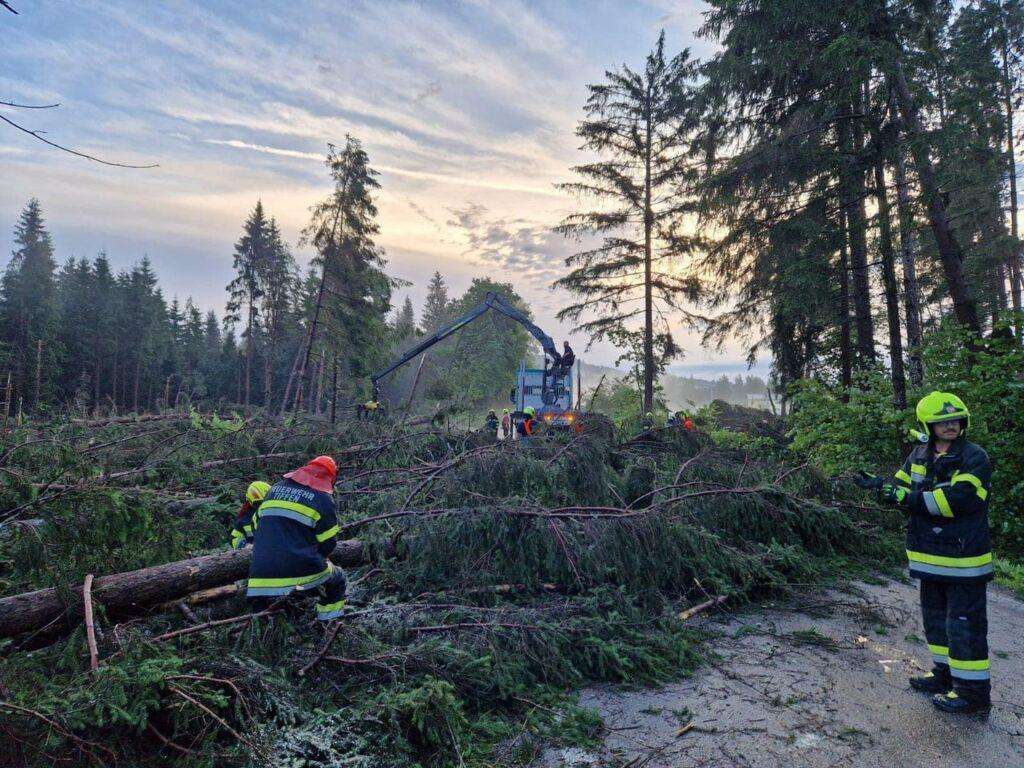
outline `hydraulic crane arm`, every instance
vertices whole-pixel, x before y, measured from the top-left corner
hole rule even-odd
[[[446,325],[405,353],[385,368],[370,376],[376,399],[379,380],[476,319],[491,308],[525,327],[540,343],[547,357],[554,361],[560,359],[553,340],[523,313],[495,292],[488,292],[484,301],[457,319]]]

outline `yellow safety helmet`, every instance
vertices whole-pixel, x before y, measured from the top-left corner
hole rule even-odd
[[[956,394],[934,391],[920,399],[916,407],[916,415],[925,432],[930,434],[929,425],[950,420],[961,420],[965,422],[964,431],[970,427],[970,413],[963,401]]]
[[[271,488],[270,484],[264,481],[253,481],[247,488],[245,496],[246,500],[251,504],[263,500]]]
[[[534,407],[530,406],[529,406],[524,409],[524,413],[529,416],[534,416],[536,412]]]

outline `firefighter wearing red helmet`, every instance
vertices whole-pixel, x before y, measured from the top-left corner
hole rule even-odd
[[[318,590],[317,615],[322,621],[339,617],[345,604],[346,579],[343,571],[328,560],[328,556],[334,549],[339,531],[336,506],[332,493],[338,467],[330,456],[318,456],[304,466],[288,473],[268,491],[259,508],[247,589],[247,597],[261,599],[281,597],[296,591]]]

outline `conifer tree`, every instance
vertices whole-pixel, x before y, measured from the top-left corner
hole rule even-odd
[[[306,338],[300,349],[286,388],[282,408],[287,408],[290,402],[300,402],[300,390],[311,391],[312,351],[325,329],[325,342],[333,357],[337,355],[346,376],[360,377],[373,370],[380,360],[387,336],[386,315],[389,310],[392,281],[383,273],[384,256],[373,240],[380,230],[376,222],[377,210],[371,196],[380,186],[358,139],[347,135],[345,148],[339,150],[331,144],[326,161],[334,186],[331,196],[312,207],[311,222],[303,232],[301,243],[312,245],[317,254],[314,261],[320,272],[319,281],[307,327]]]
[[[427,291],[420,326],[424,334],[432,333],[449,321],[451,317],[447,284],[439,271],[435,271],[427,286]]]
[[[401,343],[413,337],[416,332],[415,316],[411,298],[407,296],[401,308],[396,314],[393,326],[394,337],[397,342]]]
[[[569,215],[558,228],[562,233],[579,238],[601,236],[602,244],[577,253],[565,261],[571,272],[554,283],[578,297],[578,301],[559,312],[559,319],[577,322],[579,328],[596,341],[639,322],[643,336],[643,409],[652,408],[656,372],[655,349],[655,314],[681,309],[680,298],[696,298],[697,282],[681,277],[676,266],[693,252],[697,241],[684,225],[686,214],[693,210],[689,188],[694,172],[688,161],[692,91],[696,69],[687,50],[667,60],[663,31],[640,72],[626,66],[606,73],[606,82],[588,86],[587,117],[576,129],[584,150],[596,153],[601,159],[573,168],[582,180],[561,185],[565,189],[594,202],[594,209]],[[659,323],[667,334],[667,322]]]
[[[14,231],[15,249],[0,281],[0,327],[8,365],[13,374],[13,385],[28,407],[37,406],[34,382],[38,380],[42,389],[48,385],[42,370],[47,360],[55,359],[55,351],[50,348],[53,342],[55,314],[55,262],[51,237],[46,228],[40,203],[36,198],[31,198],[23,210]]]
[[[255,208],[244,224],[243,234],[235,246],[234,261],[236,276],[228,286],[229,296],[226,319],[233,324],[244,318],[245,325],[242,335],[245,346],[245,368],[243,388],[244,398],[243,404],[248,408],[251,400],[251,379],[255,342],[255,335],[259,314],[259,302],[264,293],[269,265],[273,258],[269,227],[261,201],[257,201]]]
[[[263,325],[267,341],[264,356],[264,405],[269,408],[272,404],[273,386],[273,370],[279,363],[279,352],[287,334],[289,323],[293,320],[292,299],[297,279],[297,269],[291,252],[284,240],[275,219],[271,217],[267,226],[268,258],[259,274],[261,284]]]

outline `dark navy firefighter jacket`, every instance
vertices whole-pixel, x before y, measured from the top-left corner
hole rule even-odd
[[[330,578],[333,569],[326,557],[334,550],[339,529],[335,502],[331,494],[306,487],[288,479],[283,479],[272,487],[258,509],[248,583],[247,596],[254,597],[286,595],[296,589],[307,589],[317,586]]]
[[[915,447],[895,476],[896,482],[911,490],[903,505],[911,513],[908,522],[906,545],[910,575],[922,579],[950,582],[985,581],[993,579],[993,565],[990,541],[988,507],[992,470],[988,455],[982,448],[961,436],[953,442],[946,454],[936,455],[933,442]]]

